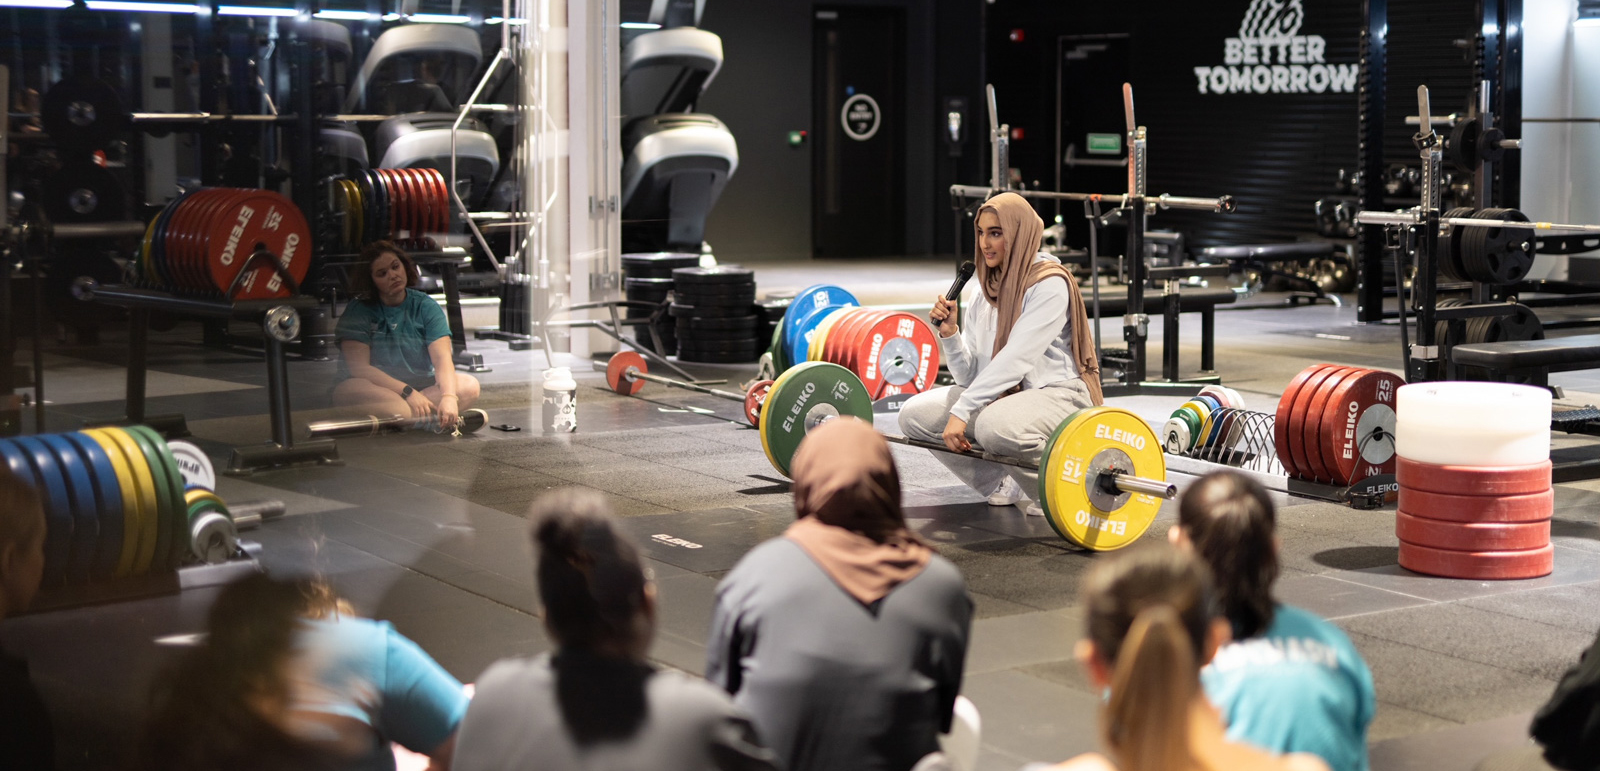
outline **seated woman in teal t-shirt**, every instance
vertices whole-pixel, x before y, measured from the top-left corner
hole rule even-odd
[[[1168,534],[1174,544],[1199,556],[1213,570],[1221,609],[1231,625],[1233,641],[1219,649],[1200,675],[1205,692],[1228,724],[1228,738],[1278,753],[1305,752],[1321,756],[1333,771],[1368,771],[1367,731],[1375,712],[1374,684],[1370,670],[1346,634],[1335,625],[1303,609],[1275,601],[1272,590],[1279,573],[1274,507],[1264,488],[1242,474],[1224,471],[1207,475],[1186,489],[1180,501],[1178,523]]]
[[[360,255],[364,268],[353,270],[350,280],[356,298],[348,304],[336,327],[336,336],[342,353],[341,374],[346,378],[333,389],[333,402],[340,406],[358,406],[380,416],[396,415],[422,418],[437,414],[443,427],[453,427],[462,411],[470,407],[479,395],[479,383],[472,375],[455,372],[450,331],[443,311],[430,296],[413,288],[420,278],[414,262],[400,248],[385,240],[369,244]]]

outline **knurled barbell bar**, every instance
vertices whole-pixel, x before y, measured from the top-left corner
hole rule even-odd
[[[440,433],[446,432],[435,415],[421,417],[402,417],[380,418],[372,415],[361,419],[320,421],[309,424],[309,437],[313,439],[358,436],[375,436],[385,433],[398,433],[410,430],[424,430]],[[475,408],[461,411],[456,429],[457,434],[472,434],[481,429],[487,422],[487,415],[483,410]]]
[[[1165,481],[1165,461],[1158,438],[1142,417],[1121,408],[1097,407],[1078,411],[1060,423],[1052,434],[1037,465],[1014,458],[981,452],[957,453],[940,444],[884,434],[887,442],[1039,471],[1038,499],[1052,528],[1066,540],[1092,550],[1113,550],[1129,545],[1148,529],[1164,500],[1176,497],[1176,487]],[[648,381],[745,402],[747,417],[754,417],[766,456],[775,469],[788,476],[792,459],[808,431],[843,415],[873,421],[872,403],[860,378],[842,366],[825,362],[807,362],[788,369],[774,381],[758,381],[743,395],[649,374],[642,356],[625,350],[613,356],[607,370],[608,384],[619,393],[632,396]]]

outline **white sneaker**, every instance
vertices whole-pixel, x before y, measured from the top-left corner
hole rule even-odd
[[[1002,482],[995,492],[986,498],[988,505],[1000,507],[1013,505],[1024,498],[1022,491],[1015,481],[1008,475]]]
[[[1045,513],[1041,505],[1029,499],[1026,504],[1019,506],[1025,516],[1044,517]]]

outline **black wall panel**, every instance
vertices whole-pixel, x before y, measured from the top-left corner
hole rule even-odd
[[[1477,48],[1476,37],[1482,19],[1474,2],[1437,2],[1421,3],[1391,2],[1388,7],[1389,29],[1388,67],[1384,153],[1386,162],[1419,166],[1418,152],[1411,140],[1419,127],[1404,125],[1405,116],[1417,115],[1417,86],[1428,85],[1432,114],[1465,113],[1469,107],[1473,86],[1473,65]]]

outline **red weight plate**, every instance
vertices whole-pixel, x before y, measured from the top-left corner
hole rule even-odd
[[[1550,519],[1553,515],[1554,503],[1553,490],[1517,495],[1475,495],[1436,493],[1400,486],[1398,497],[1399,509],[1427,519],[1461,522],[1521,523]]]
[[[416,204],[418,209],[418,230],[422,233],[429,233],[438,232],[434,207],[434,195],[430,184],[420,169],[407,169],[406,173],[411,177],[413,186],[417,192]]]
[[[438,232],[449,232],[452,203],[447,185],[441,170],[429,168],[423,170],[429,178],[434,190],[435,202],[438,217],[437,226]]]
[[[766,397],[775,381],[769,380],[762,380],[755,383],[747,390],[745,398],[745,417],[752,426],[759,427],[759,416]]]
[[[1337,387],[1346,379],[1358,376],[1367,370],[1352,367],[1331,371],[1311,393],[1305,413],[1301,417],[1300,435],[1303,443],[1303,458],[1307,468],[1316,480],[1323,482],[1331,480],[1333,476],[1323,458],[1321,437],[1327,420],[1327,408],[1330,403],[1329,398]]]
[[[409,214],[407,206],[410,197],[392,169],[379,169],[378,173],[388,195],[391,223],[390,232],[396,238],[401,238],[403,232],[409,231]]]
[[[841,340],[847,339],[849,328],[859,321],[860,314],[867,311],[856,308],[852,308],[839,312],[845,315],[832,325],[825,339],[821,355],[823,361],[836,363],[839,356]]]
[[[858,343],[854,348],[860,375],[868,393],[873,400],[902,393],[921,393],[937,375],[939,363],[939,347],[931,329],[910,313],[893,312],[863,328]],[[891,358],[896,348],[904,349],[909,345],[905,358]],[[904,380],[899,384],[890,382],[891,377]]]
[[[1549,519],[1518,523],[1476,522],[1469,523],[1430,519],[1399,511],[1396,520],[1396,535],[1402,541],[1420,546],[1460,551],[1515,551],[1541,548],[1550,544],[1551,523]]]
[[[613,355],[608,362],[606,375],[608,385],[616,392],[623,395],[634,395],[642,389],[646,381],[640,379],[628,380],[624,376],[629,368],[634,368],[640,373],[648,373],[648,366],[644,357],[635,351],[623,350]]]
[[[1315,478],[1316,470],[1311,466],[1306,454],[1306,424],[1311,402],[1317,391],[1328,378],[1353,368],[1338,366],[1333,366],[1313,374],[1298,390],[1289,414],[1288,429],[1288,441],[1291,457],[1296,467],[1298,475],[1304,478]]]
[[[1296,375],[1286,387],[1279,401],[1275,415],[1274,432],[1274,443],[1280,464],[1289,476],[1300,476],[1300,470],[1294,466],[1289,437],[1289,423],[1294,403],[1301,388],[1312,376],[1324,370],[1336,366],[1331,364],[1317,364],[1306,368]]]
[[[1535,549],[1516,551],[1460,551],[1431,548],[1401,541],[1399,547],[1399,565],[1414,572],[1451,578],[1478,580],[1496,580],[1533,578],[1547,575],[1553,572],[1554,553],[1551,545]]]
[[[865,363],[860,354],[868,339],[868,335],[872,327],[888,317],[889,312],[876,310],[864,316],[853,331],[852,339],[845,341],[846,347],[842,353],[844,360],[841,364],[860,377]]]
[[[174,289],[186,289],[190,287],[191,282],[185,272],[185,266],[181,250],[183,238],[192,231],[184,226],[193,215],[196,205],[212,195],[212,189],[201,189],[179,202],[178,207],[168,222],[164,247],[165,269]]]
[[[239,189],[217,188],[215,193],[200,203],[189,222],[190,233],[180,242],[181,258],[192,288],[197,292],[214,293],[220,290],[213,286],[208,272],[205,267],[208,257],[212,251],[209,241],[209,225],[217,214],[231,201],[237,200],[250,191]]]
[[[826,356],[828,361],[850,368],[849,360],[850,352],[854,350],[855,342],[860,336],[862,327],[882,312],[870,309],[851,309],[846,321],[841,323],[828,337],[828,350]]]
[[[1515,466],[1481,467],[1429,464],[1398,457],[1396,464],[1396,476],[1400,489],[1454,495],[1493,496],[1522,495],[1549,491],[1552,483],[1552,464],[1548,460],[1538,464]]]
[[[411,171],[416,175],[423,192],[424,207],[426,212],[426,231],[432,233],[444,232],[441,220],[440,202],[438,196],[439,190],[432,175],[433,169],[419,168]]]
[[[219,210],[209,225],[209,248],[206,258],[207,268],[216,287],[226,293],[258,245],[264,247],[280,261],[297,284],[303,280],[308,270],[312,252],[309,226],[300,211],[286,198],[273,191],[248,191]],[[257,263],[241,282],[240,290],[234,299],[270,299],[288,296],[289,290],[270,267]]]
[[[1345,378],[1332,390],[1323,420],[1323,430],[1319,436],[1321,455],[1330,477],[1335,483],[1349,485],[1370,477],[1395,473],[1396,391],[1406,383],[1399,375],[1379,370],[1364,370],[1359,376]]]
[[[411,238],[419,238],[422,230],[420,220],[420,192],[416,187],[413,179],[407,171],[402,169],[396,169],[392,173],[405,193],[404,207],[406,214],[407,229]]]

